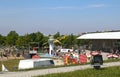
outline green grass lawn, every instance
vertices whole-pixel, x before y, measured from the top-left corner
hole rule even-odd
[[[4,61],[4,64],[6,68],[10,71],[15,71],[19,68],[17,68],[19,63],[19,60],[15,59],[14,60],[10,60]],[[1,70],[1,66],[2,68],[1,64],[1,60],[0,63],[0,72]]]
[[[117,65],[116,67],[102,68],[99,70],[92,69],[80,70],[75,71],[71,72],[63,73],[51,74],[40,76],[35,76],[38,77],[120,77],[120,66],[118,67]]]

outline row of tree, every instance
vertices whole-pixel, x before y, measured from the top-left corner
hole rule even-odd
[[[23,48],[27,47],[30,43],[34,43],[35,45],[35,43],[39,44],[39,48],[46,47],[48,47],[48,40],[50,35],[47,36],[40,32],[33,33],[22,35],[24,36],[20,36],[16,31],[11,31],[6,35],[8,36],[4,36],[0,34],[0,46],[15,46],[19,48]],[[61,34],[58,32],[52,36],[54,36],[54,39],[58,39],[61,43],[62,46],[66,48],[70,48],[74,46],[75,47],[85,44],[89,41],[85,40],[80,40],[76,39],[78,36],[71,34],[69,35],[59,35]],[[60,40],[60,38],[63,38],[63,37],[64,36],[64,38],[65,39]],[[58,45],[57,42],[56,45]]]

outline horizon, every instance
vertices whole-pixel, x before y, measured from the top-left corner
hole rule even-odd
[[[9,32],[14,30],[15,31],[20,35],[24,35],[28,33],[40,32],[47,35],[52,34],[59,32],[62,34],[77,34],[81,33],[88,32],[105,31],[118,30],[120,29],[120,21],[119,23],[120,17],[120,9],[119,11],[120,5],[119,6],[120,2],[119,0],[102,0],[98,1],[94,0],[93,1],[85,0],[11,0],[13,1],[7,0],[0,0],[0,34],[5,35],[7,35]]]

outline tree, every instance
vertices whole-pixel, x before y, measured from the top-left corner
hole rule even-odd
[[[43,40],[44,36],[42,33],[38,32],[36,33],[34,34],[36,34],[36,38],[35,41],[37,42],[41,42]]]
[[[15,45],[16,41],[17,40],[19,35],[17,35],[19,34],[15,32],[17,31],[10,31],[7,36],[6,39],[6,44],[9,45]]]
[[[36,37],[35,42],[38,42],[39,43],[39,47],[43,47],[42,46],[44,42],[44,35],[42,33],[38,32],[34,34],[36,34]]]
[[[30,37],[29,34],[26,34],[23,36],[24,44],[29,44],[27,43],[32,42]]]
[[[46,36],[44,35],[40,32],[33,33],[29,34],[25,34],[24,36],[20,36],[15,32],[17,31],[10,31],[6,37],[5,37],[1,35],[0,36],[0,44],[3,45],[4,45],[4,43],[7,45],[11,45],[15,46],[15,45],[19,47],[23,45],[27,45],[27,46],[31,43],[35,43],[39,44],[40,49],[41,48],[44,47],[48,47],[48,42],[49,36]],[[89,42],[89,40],[78,40],[77,37],[79,37],[72,34],[70,35],[60,35],[60,34],[58,31],[54,36],[55,39],[54,44],[57,45],[61,45],[65,48],[69,48],[76,47],[90,43]],[[36,44],[33,46],[38,46]]]
[[[0,45],[4,45],[5,41],[5,37],[0,34]]]
[[[60,37],[60,33],[58,31],[54,36],[55,39],[59,37]]]
[[[21,46],[24,44],[25,44],[24,36],[19,36],[17,40],[16,41],[16,45],[20,47]]]
[[[36,37],[36,33],[32,33],[28,35],[30,40],[30,42],[35,42],[37,35]]]

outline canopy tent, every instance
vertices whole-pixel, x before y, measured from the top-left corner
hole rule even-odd
[[[79,36],[77,39],[120,39],[120,32],[106,32],[102,33],[90,33]]]

